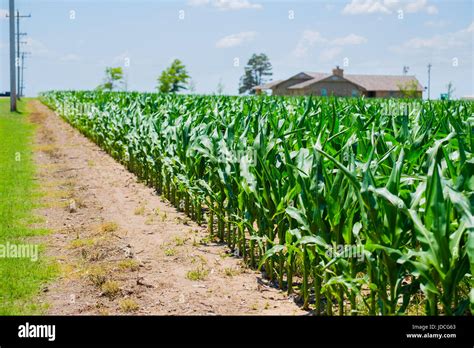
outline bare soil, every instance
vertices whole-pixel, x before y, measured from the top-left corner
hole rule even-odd
[[[42,207],[36,212],[45,219],[38,226],[50,229],[53,233],[39,238],[47,254],[60,264],[60,278],[43,289],[40,302],[48,306],[47,313],[61,315],[105,315],[109,314],[172,315],[224,315],[269,314],[296,315],[306,314],[296,303],[283,292],[271,287],[259,272],[248,269],[239,258],[232,255],[227,247],[210,239],[205,227],[198,226],[164,200],[93,143],[38,101],[33,100],[30,105],[32,112],[30,120],[38,125],[34,150],[38,168],[37,178],[44,194]]]

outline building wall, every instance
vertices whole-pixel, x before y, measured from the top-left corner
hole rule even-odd
[[[293,90],[288,91],[295,91],[290,93],[290,95],[307,95],[322,96],[322,89],[326,89],[327,96],[352,97],[352,91],[355,90],[358,96],[362,95],[363,91],[361,88],[354,84],[345,80],[340,81],[323,81],[310,85],[303,89]]]
[[[282,82],[282,83],[278,85],[274,88],[272,88],[272,95],[292,95],[288,93],[290,92],[287,88],[289,87],[308,80],[310,78],[294,78]]]
[[[402,96],[401,92],[399,91],[375,91],[376,93],[375,97],[378,98],[401,98]]]

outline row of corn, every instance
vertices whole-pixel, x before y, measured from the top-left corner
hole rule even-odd
[[[145,93],[69,92],[47,92],[42,95],[42,101],[163,195],[174,205],[199,223],[206,223],[212,236],[228,244],[229,248],[251,266],[260,268],[266,277],[278,287],[296,295],[303,307],[319,314],[361,315],[429,314],[462,315],[474,310],[473,272],[474,268],[474,103],[458,101],[428,102],[420,101],[357,99],[162,95]]]

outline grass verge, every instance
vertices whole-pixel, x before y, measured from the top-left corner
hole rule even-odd
[[[26,120],[29,113],[25,100],[19,103],[19,113],[13,113],[9,112],[9,98],[0,98],[0,315],[17,315],[40,314],[45,310],[44,305],[38,305],[36,298],[40,291],[42,285],[53,278],[57,272],[57,268],[54,263],[42,256],[42,246],[29,242],[29,238],[48,232],[42,229],[34,229],[29,227],[29,223],[35,220],[33,209],[37,206],[40,194],[35,179],[35,167],[32,157],[32,138],[34,134],[34,126]]]

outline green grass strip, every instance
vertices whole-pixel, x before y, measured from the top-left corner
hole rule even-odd
[[[0,97],[0,315],[19,315],[40,314],[45,310],[45,306],[37,304],[37,297],[42,285],[53,278],[57,271],[55,264],[51,261],[42,256],[42,246],[28,241],[28,237],[44,234],[45,230],[31,228],[30,224],[36,220],[33,209],[38,206],[40,195],[35,178],[35,167],[32,157],[32,143],[35,126],[26,120],[29,113],[25,100],[19,103],[19,113],[13,113],[9,112],[9,99]]]

